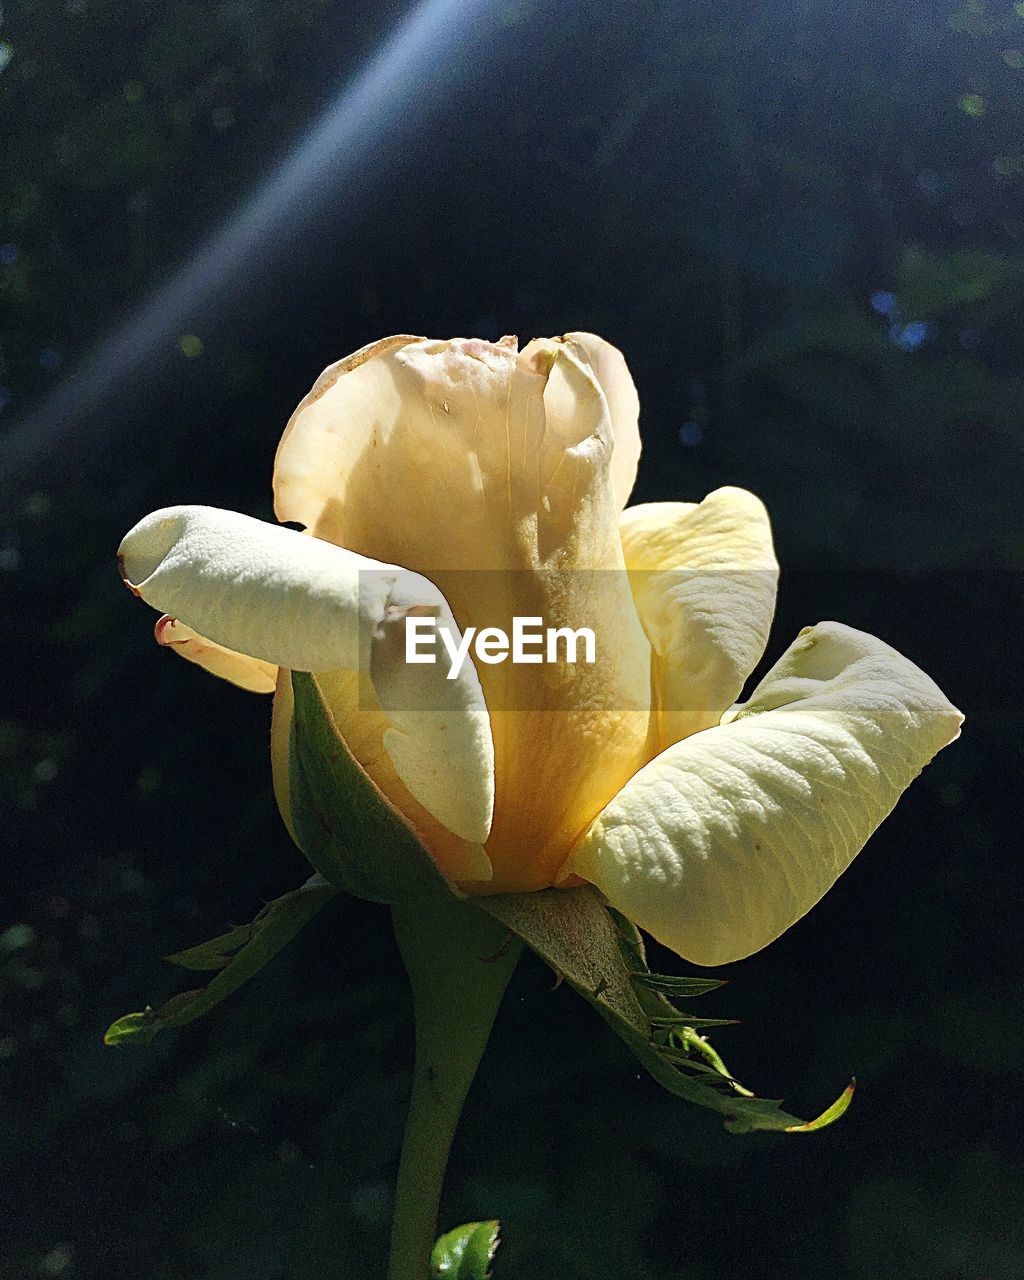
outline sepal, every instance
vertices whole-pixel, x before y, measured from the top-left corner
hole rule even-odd
[[[206,987],[177,994],[156,1010],[148,1007],[143,1011],[122,1016],[111,1025],[104,1036],[105,1044],[113,1045],[129,1042],[148,1045],[159,1031],[188,1024],[206,1013],[246,982],[267,964],[338,891],[319,875],[314,875],[306,884],[266,904],[250,924],[236,927],[212,940],[167,957],[169,961],[196,971],[218,971]]]
[[[289,765],[291,816],[297,843],[314,868],[329,882],[360,898],[388,904],[451,896],[452,888],[404,818],[384,796],[355,759],[335,726],[314,676],[293,671],[294,712],[290,734]]]
[[[209,971],[225,968],[237,952],[250,941],[259,917],[248,924],[234,927],[224,934],[208,941],[163,957],[168,962],[193,971]]]
[[[724,1021],[703,1019],[677,1009],[668,996],[702,996],[722,983],[704,978],[679,978],[652,974],[647,966],[642,939],[635,926],[605,904],[596,890],[586,886],[476,899],[478,905],[518,936],[594,1007],[625,1042],[655,1080],[672,1093],[724,1115],[726,1128],[736,1133],[763,1130],[805,1132],[822,1128],[838,1119],[846,1110],[854,1092],[852,1083],[829,1108],[813,1121],[804,1122],[782,1110],[778,1101],[758,1098],[734,1079],[718,1054],[696,1028]]]

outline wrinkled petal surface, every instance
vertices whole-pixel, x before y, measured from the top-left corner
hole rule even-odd
[[[315,672],[370,670],[374,690],[389,723],[383,743],[406,787],[439,821],[466,840],[480,842],[487,838],[493,809],[493,749],[487,711],[472,662],[468,658],[457,679],[448,680],[446,662],[407,667],[388,620],[416,609],[431,613],[454,633],[458,632],[444,596],[430,581],[397,566],[379,563],[327,543],[238,514],[205,507],[175,507],[146,516],[124,539],[118,553],[124,578],[135,593],[217,645],[282,668]]]
[[[767,512],[758,498],[744,490],[726,486],[711,493],[700,504],[672,503],[643,504],[625,510],[619,523],[623,547],[639,615],[653,650],[653,683],[658,706],[661,749],[718,723],[724,711],[734,703],[765,650],[775,607],[778,573]]]
[[[461,628],[494,626],[510,634],[514,617],[538,617],[548,626],[595,629],[597,662],[553,665],[479,664],[478,673],[490,712],[495,751],[495,814],[487,850],[495,869],[492,892],[547,886],[574,842],[612,795],[650,756],[650,650],[632,599],[616,522],[636,465],[635,393],[616,351],[587,334],[563,339],[536,340],[518,352],[514,338],[495,343],[472,340],[385,339],[328,369],[296,410],[282,438],[275,465],[275,510],[280,520],[300,522],[318,538],[423,573],[443,591]]]
[[[767,945],[814,905],[845,869],[923,766],[958,734],[962,718],[930,678],[899,653],[871,636],[831,622],[805,629],[744,705],[729,712],[726,723],[692,736],[667,749],[631,779],[587,833],[566,867],[600,887],[613,905],[687,960],[707,966],[737,960]]]

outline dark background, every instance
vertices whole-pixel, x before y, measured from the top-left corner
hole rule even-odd
[[[155,506],[202,501],[269,517],[272,452],[287,415],[326,363],[387,332],[541,336],[588,327],[622,346],[641,391],[644,442],[638,499],[695,499],[724,482],[750,486],[769,503],[784,575],[770,659],[805,625],[830,616],[877,633],[921,664],[968,714],[963,738],[924,773],[833,894],[768,951],[733,967],[705,1011],[743,1020],[715,1040],[739,1078],[810,1116],[857,1074],[859,1091],[848,1117],[821,1135],[736,1137],[643,1079],[612,1034],[532,957],[517,972],[460,1130],[444,1198],[443,1223],[500,1214],[506,1222],[497,1280],[1018,1277],[1024,1270],[1024,1172],[1021,1167],[1020,817],[1021,423],[1024,406],[1024,7],[990,0],[740,3],[434,0],[395,41],[406,6],[295,0],[139,3],[19,0],[0,23],[0,489],[2,897],[0,908],[0,1276],[170,1280],[305,1280],[380,1275],[412,1052],[407,992],[383,909],[340,899],[257,979],[205,1021],[141,1050],[103,1048],[106,1023],[189,982],[158,957],[242,921],[308,873],[277,818],[269,786],[268,705],[157,651],[148,614],[118,584],[113,552],[124,530]]]

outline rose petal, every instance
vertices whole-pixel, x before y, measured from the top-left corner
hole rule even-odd
[[[406,667],[403,650],[382,649],[382,628],[390,608],[418,606],[433,612],[455,635],[459,633],[442,593],[426,579],[394,565],[382,564],[309,537],[235,513],[204,507],[177,507],[159,511],[141,521],[123,540],[119,553],[124,579],[146,602],[175,616],[218,645],[285,668],[306,671],[358,670],[368,662],[376,692],[388,703],[389,736],[384,741],[408,790],[444,824],[463,838],[479,843],[488,836],[493,808],[493,749],[486,707],[473,664],[468,657],[458,679],[448,680],[445,662]]]
[[[699,504],[667,503],[644,504],[625,510],[619,525],[639,616],[654,650],[653,677],[660,713],[660,745],[664,747],[718,723],[723,712],[735,701],[765,648],[775,607],[778,573],[768,516],[760,500],[744,490],[728,487],[715,490]]]
[[[164,614],[155,625],[154,632],[157,642],[188,661],[194,663],[214,675],[252,692],[269,693],[275,689],[278,667],[274,665],[216,644],[197,633],[177,619]]]
[[[362,673],[339,670],[314,676],[328,706],[335,725],[347,748],[372,782],[399,811],[449,881],[472,882],[469,888],[491,880],[492,866],[482,845],[459,838],[411,794],[383,743],[390,723],[380,708],[370,678]],[[275,794],[284,822],[295,840],[291,816],[290,773],[290,735],[294,704],[290,672],[281,670],[274,702],[271,736],[271,753]]]
[[[925,764],[958,734],[962,718],[930,678],[899,653],[871,636],[830,621],[805,630],[729,722],[692,736],[667,749],[631,779],[590,828],[566,867],[600,887],[615,907],[691,963],[719,966],[762,949],[810,909],[835,882]]]
[[[639,401],[635,386],[622,353],[612,345],[596,335],[584,332],[565,334],[565,344],[588,363],[606,398],[611,418],[613,445],[611,464],[612,480],[619,509],[624,508],[634,486],[641,450],[641,440],[638,423]]]
[[[316,536],[425,574],[442,590],[462,628],[495,626],[511,634],[514,617],[540,617],[547,627],[595,628],[598,662],[545,670],[508,663],[478,667],[495,741],[496,808],[488,851],[495,868],[494,887],[525,889],[547,884],[578,834],[631,774],[649,757],[650,651],[632,603],[617,527],[619,508],[612,475],[617,446],[611,406],[628,420],[628,394],[616,372],[615,356],[594,338],[535,339],[520,353],[508,342],[390,338],[327,370],[289,421],[275,463],[275,509],[279,519],[302,522]],[[612,605],[594,610],[595,576],[605,574],[601,594]]]

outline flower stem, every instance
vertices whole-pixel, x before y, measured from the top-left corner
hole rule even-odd
[[[475,906],[473,902],[451,899],[395,905],[392,910],[395,933],[412,985],[416,1031],[414,1080],[397,1182],[388,1280],[428,1280],[442,1182],[455,1129],[509,979],[520,954],[521,944]]]

